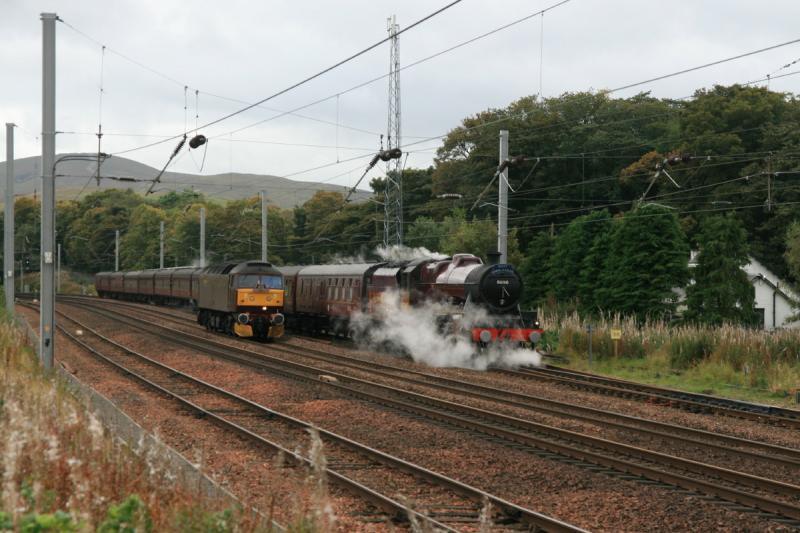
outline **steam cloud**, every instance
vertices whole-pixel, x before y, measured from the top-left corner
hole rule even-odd
[[[434,302],[412,308],[402,306],[399,292],[385,292],[376,314],[355,314],[351,323],[355,328],[359,343],[373,349],[384,349],[390,346],[393,351],[398,350],[408,355],[416,362],[422,362],[435,367],[456,367],[485,370],[490,366],[512,368],[527,365],[540,365],[541,357],[537,351],[509,345],[498,344],[479,353],[470,339],[469,332],[473,324],[486,324],[486,314],[478,309],[464,315],[459,322],[461,330],[443,333],[437,325],[440,316],[454,313],[451,305]]]
[[[429,258],[437,260],[444,259],[449,256],[431,251],[424,247],[409,247],[401,245],[392,245],[390,246],[379,246],[375,249],[375,253],[382,259],[386,261],[396,261],[411,260],[419,258]]]
[[[431,251],[424,247],[409,247],[402,245],[394,245],[386,246],[380,245],[372,251],[372,258],[362,254],[345,256],[337,254],[332,257],[328,260],[328,264],[359,264],[368,263],[374,261],[376,256],[379,260],[389,262],[404,261],[422,258],[428,258],[438,260],[447,258],[447,255]]]

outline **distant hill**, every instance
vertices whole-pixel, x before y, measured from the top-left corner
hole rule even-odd
[[[231,173],[211,175],[201,175],[166,171],[161,179],[161,183],[155,187],[155,194],[162,194],[170,190],[193,189],[210,197],[224,200],[239,199],[254,196],[261,190],[266,190],[270,204],[284,208],[290,208],[303,203],[309,199],[318,191],[334,191],[346,193],[348,187],[309,181],[297,181],[270,175]],[[100,189],[132,189],[144,194],[150,183],[123,182],[109,179],[100,180],[99,188],[96,180],[88,178],[96,173],[96,163],[86,161],[62,161],[57,168],[57,174],[65,177],[56,177],[56,195],[58,199],[73,199]],[[41,156],[15,159],[15,195],[22,196],[41,194]],[[141,179],[153,179],[158,173],[158,169],[123,157],[111,157],[103,163],[100,175]],[[369,191],[357,190],[352,197],[354,201],[364,200],[370,195]],[[0,190],[4,187],[6,176],[6,167],[4,163],[0,167]],[[91,158],[92,154],[58,154],[57,158],[69,155],[85,155]]]

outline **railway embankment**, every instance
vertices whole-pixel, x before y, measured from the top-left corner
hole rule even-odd
[[[31,531],[116,531],[128,530],[149,531],[207,530],[212,523],[219,531],[269,531],[274,528],[269,518],[244,509],[234,496],[209,478],[197,466],[138,425],[105,397],[79,381],[62,366],[55,372],[45,373],[36,359],[32,329],[25,323],[18,327],[6,319],[0,322],[0,456],[0,530]]]
[[[588,371],[619,378],[692,392],[715,395],[735,399],[797,409],[800,390],[800,329],[785,329],[770,331],[727,325],[716,327],[687,324],[676,326],[660,322],[636,323],[632,320],[604,319],[589,320],[575,315],[551,316],[544,313],[542,319],[544,334],[544,349],[567,357],[569,363],[559,362],[575,370]]]

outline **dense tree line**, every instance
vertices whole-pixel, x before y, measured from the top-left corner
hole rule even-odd
[[[726,255],[725,269],[733,269],[752,255],[780,276],[800,280],[800,225],[800,190],[794,183],[800,151],[800,103],[794,96],[761,88],[734,85],[697,91],[691,100],[657,99],[646,93],[618,99],[602,92],[569,93],[553,98],[523,97],[504,108],[486,110],[469,117],[447,135],[430,168],[404,170],[405,244],[445,253],[470,252],[482,255],[496,246],[496,185],[477,201],[497,168],[497,143],[500,129],[510,130],[510,153],[525,156],[510,167],[509,258],[525,274],[527,304],[569,304],[587,313],[615,311],[638,316],[671,317],[677,308],[673,289],[686,287],[692,275],[686,266],[690,249],[700,251],[695,287],[688,289],[689,316],[710,321],[751,320],[749,312],[731,313],[730,308],[751,306],[744,290],[718,294],[717,303],[709,303],[704,284],[720,282],[721,277],[707,261]],[[86,272],[113,269],[114,230],[122,230],[121,265],[125,269],[157,267],[159,222],[167,223],[166,264],[192,264],[198,258],[199,207],[207,209],[207,249],[210,262],[260,256],[260,209],[257,197],[222,203],[191,191],[174,192],[152,199],[124,190],[106,190],[58,204],[58,241],[63,243],[65,265]],[[311,263],[352,256],[369,257],[382,239],[384,177],[372,179],[373,201],[348,203],[340,193],[321,192],[295,209],[269,208],[270,259],[277,263]],[[17,248],[21,257],[38,258],[38,205],[25,197],[17,202]]]

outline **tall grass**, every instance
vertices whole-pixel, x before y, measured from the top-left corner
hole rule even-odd
[[[211,532],[268,530],[257,515],[225,507],[229,504],[202,496],[196,487],[186,487],[177,481],[158,452],[144,447],[134,450],[107,435],[99,421],[56,379],[43,373],[19,331],[4,320],[0,322],[0,502],[0,530],[31,531],[85,531],[118,532],[186,531]]]
[[[542,313],[540,320],[545,330],[544,340],[545,348],[579,358],[586,357],[588,352],[588,324],[592,325],[592,353],[599,360],[614,358],[614,347],[609,334],[612,328],[622,330],[622,339],[619,343],[618,357],[622,359],[666,359],[669,369],[677,374],[685,372],[706,373],[710,379],[726,379],[738,385],[787,395],[800,388],[800,330],[792,329],[777,330],[772,332],[730,325],[715,327],[696,325],[673,326],[664,322],[653,321],[640,324],[633,319],[616,316],[605,316],[588,321],[575,313],[564,315]]]

